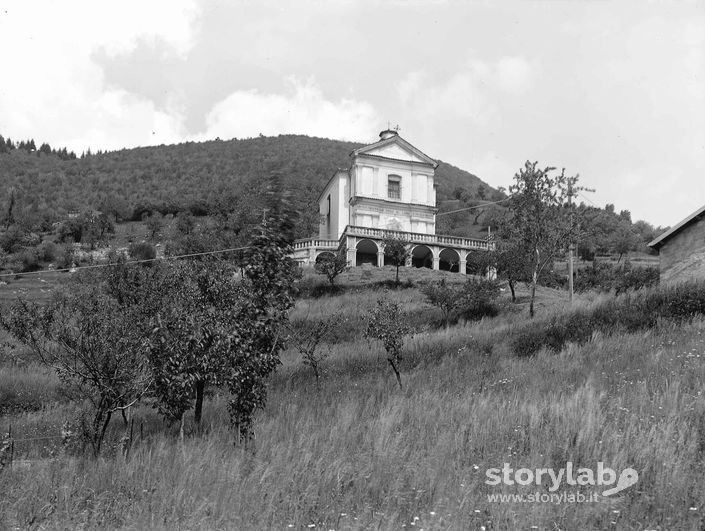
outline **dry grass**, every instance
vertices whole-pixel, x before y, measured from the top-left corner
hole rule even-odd
[[[96,461],[62,455],[34,462],[26,468],[0,471],[0,524],[25,528],[215,529],[406,529],[700,529],[704,527],[705,420],[705,321],[630,335],[595,337],[585,346],[570,345],[559,354],[541,353],[534,358],[518,359],[510,355],[505,339],[526,320],[525,311],[442,330],[429,328],[407,341],[403,391],[398,390],[378,346],[357,338],[332,345],[320,391],[294,351],[285,352],[283,365],[272,380],[268,405],[256,422],[257,439],[247,448],[233,446],[222,397],[213,397],[205,413],[206,435],[187,437],[183,444],[145,407],[136,413],[145,430],[127,461],[117,452]],[[639,471],[640,481],[617,498],[594,504],[490,503],[486,494],[522,490],[486,486],[485,470],[507,462],[516,467],[563,467],[567,461],[594,469],[598,460],[617,470],[630,466]],[[318,318],[342,308],[350,319],[359,320],[382,292],[365,290],[300,302],[293,314],[298,318]],[[45,431],[76,412],[70,405],[60,405],[43,412],[29,413],[13,418],[18,429]],[[388,292],[418,313],[428,311],[415,289]],[[560,297],[548,298],[542,300],[556,312],[564,311]],[[117,422],[111,436],[116,441],[123,429]]]

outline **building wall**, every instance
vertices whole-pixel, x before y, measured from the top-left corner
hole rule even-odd
[[[409,203],[420,204],[435,207],[436,199],[434,184],[434,170],[430,168],[420,168],[412,164],[399,161],[386,161],[361,157],[354,162],[350,172],[352,180],[352,192],[355,197],[368,197],[388,200],[388,186],[389,176],[396,176],[400,178],[401,188],[401,198],[392,201],[400,203]]]
[[[349,201],[350,194],[349,177],[347,172],[341,171],[334,176],[321,197],[319,204],[319,213],[320,217],[319,232],[319,238],[332,240],[339,239],[348,223],[349,215]]]
[[[661,281],[672,282],[700,279],[705,280],[705,219],[701,219],[682,230],[668,240],[659,250],[660,272]]]
[[[435,216],[433,212],[436,202],[434,183],[434,170],[401,161],[381,160],[364,157],[355,158],[350,172],[352,196],[358,200],[350,215],[350,223],[357,226],[389,229],[428,234],[435,234]],[[400,180],[400,198],[389,198],[388,186],[390,175]],[[366,198],[385,201],[383,205],[378,201],[365,201]]]

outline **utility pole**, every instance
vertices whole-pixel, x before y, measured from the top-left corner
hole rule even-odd
[[[568,201],[570,213],[570,239],[568,251],[568,278],[569,300],[572,304],[574,292],[573,253],[575,247],[573,241],[573,236],[572,232],[573,228],[573,214],[574,216],[572,200],[573,193],[582,191],[593,192],[596,190],[583,187],[573,187],[579,176],[577,175],[574,177],[568,177]]]
[[[568,254],[568,276],[569,298],[570,303],[572,304],[574,291],[573,278],[573,254],[574,246],[572,237],[573,219],[572,194],[573,194],[573,180],[569,177],[568,184],[568,197],[570,213],[570,227],[571,233]]]

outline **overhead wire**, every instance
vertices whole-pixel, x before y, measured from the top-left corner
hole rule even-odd
[[[111,263],[95,264],[65,268],[51,269],[27,272],[7,273],[0,274],[0,278],[7,277],[12,277],[44,274],[60,272],[74,272],[80,270],[102,268],[122,265],[116,261]],[[122,263],[128,265],[153,262],[157,261],[178,259],[232,252],[240,251],[250,249],[251,246],[225,249],[210,251],[160,257],[161,258],[155,258],[135,260],[129,260]]]

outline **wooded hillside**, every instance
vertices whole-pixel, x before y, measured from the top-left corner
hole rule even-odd
[[[80,158],[68,159],[55,153],[27,148],[9,150],[0,154],[0,193],[6,202],[14,189],[15,218],[27,218],[28,224],[49,226],[52,222],[63,219],[68,212],[96,209],[113,215],[117,221],[130,219],[137,220],[154,211],[166,214],[188,211],[195,215],[207,215],[222,211],[240,210],[255,214],[261,202],[265,178],[276,171],[282,174],[295,206],[304,215],[297,236],[309,236],[317,230],[317,196],[336,168],[349,166],[349,154],[361,144],[297,135],[281,135],[240,140],[212,141],[140,148],[93,154],[87,153]],[[476,176],[441,161],[436,172],[439,202],[453,198],[473,199],[479,196],[492,197],[496,192]]]

